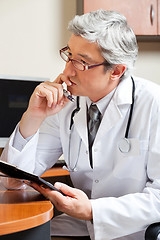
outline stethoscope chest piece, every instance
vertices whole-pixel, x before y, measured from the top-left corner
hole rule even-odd
[[[118,145],[119,149],[122,153],[128,153],[130,151],[131,147],[131,145],[129,139],[125,138],[124,138],[122,139],[121,139]]]

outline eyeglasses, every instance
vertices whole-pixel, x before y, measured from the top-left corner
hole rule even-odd
[[[105,65],[109,66],[110,64],[107,62],[103,62],[98,64],[90,65],[85,64],[77,60],[70,58],[69,55],[70,53],[68,51],[68,47],[65,47],[60,50],[60,55],[63,60],[68,63],[70,61],[71,61],[74,67],[79,70],[82,71],[88,70],[93,68],[96,67],[103,65]]]

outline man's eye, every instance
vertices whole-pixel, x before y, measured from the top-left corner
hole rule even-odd
[[[73,55],[69,52],[67,52],[67,56],[71,57]]]
[[[89,65],[86,61],[82,60],[80,61],[85,65]]]

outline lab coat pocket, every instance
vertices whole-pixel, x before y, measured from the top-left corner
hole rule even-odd
[[[123,157],[134,157],[138,156],[143,152],[141,151],[148,150],[148,141],[144,140],[142,140],[142,141],[136,138],[130,138],[128,139],[121,139],[118,144],[118,146],[120,153]]]
[[[119,178],[137,179],[138,180],[142,179],[145,175],[146,167],[147,156],[148,146],[148,141],[146,140],[140,140],[135,138],[131,138],[127,140],[129,140],[130,148],[128,152],[123,152],[119,149],[118,148],[119,156],[119,160],[115,165],[114,171],[114,175]]]

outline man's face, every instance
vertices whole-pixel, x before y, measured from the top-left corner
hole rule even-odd
[[[63,74],[71,81],[72,85],[68,87],[68,89],[73,95],[78,96],[87,96],[94,102],[98,101],[110,92],[116,87],[114,81],[110,78],[112,70],[111,69],[106,72],[104,70],[104,66],[102,65],[88,70],[82,71],[79,70],[74,67],[71,61],[69,61],[66,65]],[[86,64],[91,65],[92,65],[104,62],[105,60],[102,56],[99,48],[97,44],[96,43],[92,43],[85,39],[80,36],[72,35],[68,43],[68,49],[69,55],[71,59],[74,59]]]

